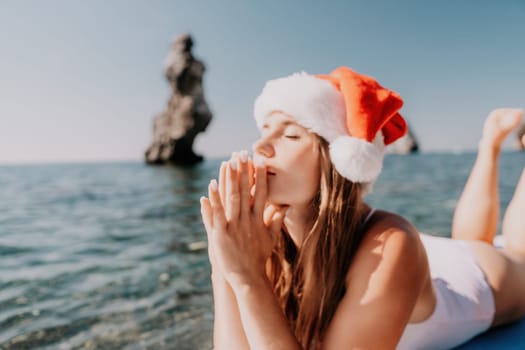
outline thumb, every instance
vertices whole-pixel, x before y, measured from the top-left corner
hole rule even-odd
[[[273,213],[269,227],[270,234],[273,242],[275,243],[279,234],[281,233],[281,230],[283,222],[287,208],[285,207]]]
[[[268,227],[270,227],[274,215],[279,209],[280,208],[272,204],[267,204],[264,210],[263,215],[263,220],[264,224]]]

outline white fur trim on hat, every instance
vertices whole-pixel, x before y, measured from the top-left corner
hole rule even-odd
[[[254,107],[254,114],[258,127],[262,128],[265,118],[272,112],[279,111],[294,117],[300,125],[319,135],[329,142],[342,135],[348,135],[345,122],[346,115],[343,97],[339,91],[329,82],[315,77],[304,72],[300,72],[286,77],[268,81],[256,101]]]
[[[363,183],[373,183],[381,173],[384,155],[384,146],[382,133],[379,132],[374,141],[374,143],[370,143],[365,140],[349,136],[343,136],[339,137],[330,143],[330,157],[335,168],[340,174],[346,178],[350,179],[354,182]]]

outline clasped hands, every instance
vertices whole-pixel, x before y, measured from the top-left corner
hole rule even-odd
[[[208,189],[208,197],[200,197],[202,219],[208,236],[208,251],[210,260],[214,273],[220,273],[233,288],[265,277],[266,262],[270,256],[275,243],[275,239],[280,232],[286,207],[273,205],[267,202],[268,185],[266,168],[264,162],[261,158],[256,158],[254,162],[250,159],[246,150],[239,153],[234,153],[229,161],[221,164],[219,175],[219,183],[215,180],[211,180]]]

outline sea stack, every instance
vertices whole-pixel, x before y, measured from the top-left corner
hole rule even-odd
[[[196,154],[193,150],[193,142],[198,133],[205,131],[212,118],[212,114],[205,100],[202,81],[205,70],[204,64],[193,56],[192,52],[193,40],[189,34],[182,34],[175,38],[170,51],[165,61],[164,73],[172,91],[165,110],[153,118],[153,140],[145,153],[145,159],[148,164],[162,164],[193,165],[203,160],[202,156]]]

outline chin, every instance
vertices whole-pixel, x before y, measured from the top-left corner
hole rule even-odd
[[[281,193],[277,195],[272,193],[272,191],[269,191],[267,200],[269,204],[275,205],[277,206],[288,205],[290,204],[286,197]]]
[[[269,197],[267,203],[275,206],[279,206],[290,205],[283,200],[278,199],[280,198],[275,198]]]

